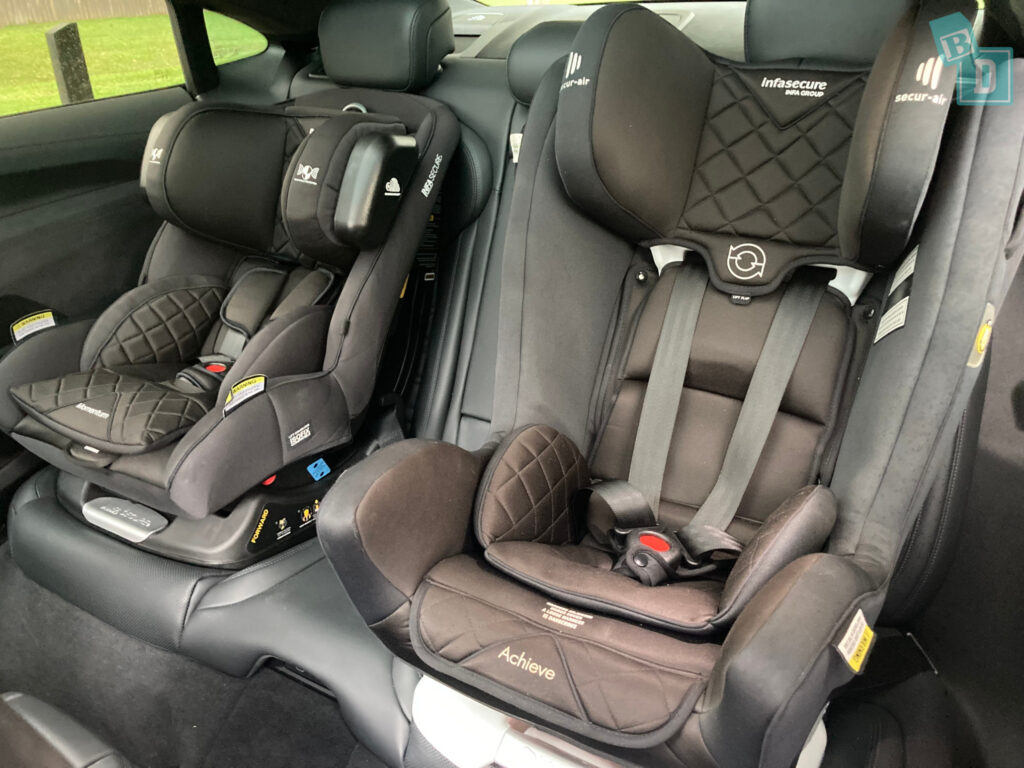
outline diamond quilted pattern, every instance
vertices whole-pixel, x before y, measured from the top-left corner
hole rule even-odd
[[[118,453],[138,453],[152,448],[180,434],[196,423],[210,408],[217,393],[183,393],[166,384],[131,377],[103,368],[93,370],[13,388],[12,393],[27,410],[60,433],[78,442]]]
[[[852,86],[787,127],[779,128],[732,68],[718,64],[694,173],[680,225],[683,230],[754,237],[810,246],[836,246],[839,195],[862,86]]]
[[[524,540],[556,544],[570,543],[574,539],[572,505],[574,493],[589,483],[589,470],[585,459],[571,440],[550,426],[535,425],[526,428],[517,434],[503,451],[492,459],[490,478],[478,510],[477,521],[478,537],[485,546],[504,540]]]
[[[124,318],[108,340],[98,352],[94,364],[106,367],[151,363],[190,361],[199,355],[202,344],[219,314],[220,307],[225,297],[225,290],[219,286],[205,286],[175,290],[157,296],[134,310]]]
[[[464,555],[435,566],[417,595],[413,626],[419,652],[454,667],[453,676],[469,672],[558,710],[586,724],[626,734],[646,734],[685,714],[719,655],[718,645],[686,642],[609,618],[578,613],[566,624],[546,620],[550,610],[565,611],[529,589],[501,577]]]

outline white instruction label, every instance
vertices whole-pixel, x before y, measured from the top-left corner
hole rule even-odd
[[[875,634],[868,624],[862,610],[858,609],[845,633],[836,646],[839,653],[849,666],[852,671],[859,674],[873,642]]]
[[[913,275],[916,267],[916,259],[919,247],[915,246],[905,259],[894,275],[892,284],[889,289],[888,295],[892,295],[907,279]]]
[[[517,133],[511,133],[509,137],[509,141],[512,157],[512,161],[514,164],[518,164],[519,160],[521,146],[523,138],[523,133]]]
[[[587,621],[594,617],[569,608],[548,602],[542,612],[542,618],[550,622],[563,627],[574,630],[585,625]]]
[[[888,291],[884,306],[884,310],[879,322],[874,340],[874,344],[905,325],[907,317],[914,272],[915,272],[918,249],[916,245],[905,258],[895,273]]]
[[[875,344],[889,334],[905,325],[909,302],[909,295],[896,303],[883,314],[879,322],[874,340]]]

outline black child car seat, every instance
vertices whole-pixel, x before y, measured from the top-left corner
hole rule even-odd
[[[547,76],[534,99],[522,149],[505,253],[495,412],[499,440],[476,455],[442,443],[409,440],[381,450],[347,474],[324,500],[320,539],[365,621],[397,653],[492,704],[632,763],[647,765],[792,765],[832,689],[863,669],[892,566],[962,412],[985,351],[996,309],[1021,254],[1015,232],[1022,187],[1020,106],[959,107],[950,126],[956,67],[940,68],[928,21],[965,8],[949,3],[844,6],[752,0],[747,7],[747,63],[711,57],[653,12],[629,4],[602,7],[583,25],[566,60]],[[817,28],[776,35],[781,18]]]

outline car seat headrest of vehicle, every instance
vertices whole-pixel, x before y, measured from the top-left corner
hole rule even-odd
[[[435,77],[442,58],[455,49],[451,13],[447,0],[339,0],[329,4],[321,14],[318,32],[324,70],[328,77],[342,85],[416,92],[429,84]]]
[[[416,138],[406,135],[405,125],[395,117],[357,112],[348,112],[329,119],[309,133],[292,156],[281,194],[283,221],[290,240],[303,253],[325,264],[347,269],[360,250],[377,246],[384,240],[404,198],[418,159]]]
[[[872,72],[756,65],[732,62],[709,55],[658,15],[637,5],[608,5],[592,14],[578,34],[564,68],[556,117],[555,150],[559,172],[569,198],[585,213],[631,241],[644,245],[675,243],[699,252],[710,265],[711,281],[718,289],[746,296],[772,292],[801,264],[835,264],[882,270],[897,261],[907,244],[931,177],[956,79],[955,66],[941,67],[927,21],[951,11],[932,2],[929,9],[909,11],[890,34]],[[925,67],[936,74],[920,82]]]
[[[275,234],[282,177],[288,152],[299,142],[292,125],[279,110],[264,110],[194,103],[183,107],[160,118],[152,128],[143,157],[140,176],[141,185],[155,211],[169,222],[210,239],[259,252],[275,252]]]
[[[567,55],[582,23],[575,21],[551,21],[538,24],[519,37],[510,49],[507,60],[507,77],[510,88],[515,98],[524,105],[530,103],[545,74],[554,62]]]
[[[914,0],[862,0],[858,2],[823,2],[819,0],[747,0],[745,11],[745,54],[747,63],[762,64],[772,62],[791,61],[810,66],[867,68],[871,66],[888,35],[898,20],[915,4]]]

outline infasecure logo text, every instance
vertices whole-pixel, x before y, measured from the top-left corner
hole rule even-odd
[[[534,662],[532,658],[526,656],[526,654],[521,652],[517,653],[511,651],[510,646],[507,646],[499,653],[498,658],[528,673],[550,681],[555,679],[556,674],[554,670]]]
[[[775,89],[783,89],[787,95],[818,97],[823,96],[828,86],[828,81],[798,80],[777,77],[773,78],[763,77],[761,87]]]
[[[421,195],[428,198],[434,186],[435,180],[444,157],[440,154],[436,154],[433,164],[428,174],[428,177],[421,190]]]

